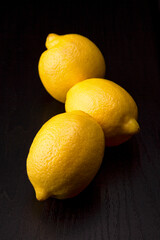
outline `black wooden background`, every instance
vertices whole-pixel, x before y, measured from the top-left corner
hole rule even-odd
[[[44,1],[22,2],[8,1],[2,2],[0,8],[0,133],[0,240],[7,240],[95,240],[160,240],[160,84],[159,63],[160,59],[159,44],[159,8],[158,1],[137,0],[107,1],[58,1]],[[30,145],[35,135],[44,122],[53,116],[64,111],[64,105],[53,99],[44,89],[39,78],[37,68],[39,57],[45,49],[44,45],[47,34],[52,32],[60,34],[73,33],[79,33],[89,38],[101,49],[106,61],[106,78],[114,81],[126,89],[136,101],[139,108],[139,121],[141,128],[141,132],[129,141],[117,147],[106,148],[104,160],[101,169],[89,187],[78,196],[72,199],[64,200],[49,199],[43,202],[38,202],[35,197],[34,191],[26,176],[26,159]]]

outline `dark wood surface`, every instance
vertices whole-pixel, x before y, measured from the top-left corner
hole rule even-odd
[[[1,4],[0,25],[0,98],[0,118],[1,122],[0,127],[0,240],[7,240],[73,240],[160,240],[160,101],[159,46],[158,25],[159,15],[158,2],[154,1],[123,0],[119,1],[94,1],[89,4],[84,1],[47,2],[43,1],[24,2],[18,3],[5,1]],[[46,36],[52,31],[59,34],[72,33],[79,33],[89,38],[99,46],[105,58],[107,67],[106,78],[115,81],[126,89],[136,101],[139,108],[139,121],[141,128],[141,132],[126,143],[116,147],[106,149],[103,163],[96,177],[87,189],[78,196],[72,199],[64,200],[49,199],[43,202],[38,202],[35,197],[34,191],[26,176],[26,159],[30,145],[35,135],[44,122],[53,116],[64,111],[64,105],[56,101],[46,92],[41,83],[38,75],[37,66],[39,57],[45,49],[44,44]]]

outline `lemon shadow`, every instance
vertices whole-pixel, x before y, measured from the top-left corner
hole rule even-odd
[[[131,176],[134,175],[135,171],[139,165],[139,149],[137,136],[134,136],[128,141],[118,146],[114,147],[106,148],[105,151],[103,162],[100,170],[98,174],[97,175],[97,180],[100,184],[104,184],[109,185],[113,180],[118,181]]]

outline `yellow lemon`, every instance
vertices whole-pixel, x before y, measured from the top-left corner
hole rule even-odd
[[[107,146],[111,146],[118,145],[128,140],[131,136],[139,131],[139,126],[137,122],[138,112],[137,106],[135,102],[128,92],[114,82],[104,79],[98,79],[94,78],[92,79],[88,79],[75,85],[68,91],[65,106],[67,112],[75,110],[81,110],[89,114],[100,124],[104,131]]]
[[[52,118],[45,123],[36,135],[30,148],[27,160],[27,172],[29,179],[35,190],[37,200],[44,200],[51,196],[59,199],[70,198],[80,193],[92,180],[100,167],[104,152],[104,134],[102,129],[98,123],[91,117],[87,114],[80,111],[75,111],[71,113],[65,113],[57,115]]]
[[[40,58],[38,67],[39,71],[39,75],[42,82],[47,91],[56,99],[64,103],[65,101],[67,91],[75,84],[79,82],[88,78],[97,77],[104,77],[105,73],[105,62],[103,56],[101,52],[95,44],[87,38],[78,34],[67,34],[65,35],[49,34],[46,40],[46,44],[47,50],[43,52]]]

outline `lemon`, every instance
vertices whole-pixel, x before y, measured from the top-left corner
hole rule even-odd
[[[74,110],[81,110],[89,114],[100,124],[104,131],[107,146],[113,146],[118,145],[126,141],[133,135],[139,131],[139,126],[137,122],[138,115],[138,111],[136,103],[128,92],[118,85],[110,80],[93,78],[94,79],[88,79],[75,85],[68,91],[65,106],[66,112],[70,112]]]
[[[103,78],[105,74],[105,63],[104,58],[101,52],[97,46],[91,41],[87,38],[78,34],[73,34],[59,35],[51,33],[53,34],[49,34],[46,40],[46,44],[47,50],[43,52],[40,58],[38,66],[40,78],[45,88],[48,92],[52,96],[59,101],[64,103],[65,101],[67,91],[76,83],[86,79],[94,77],[98,77]]]
[[[91,117],[87,114],[80,111],[76,111],[69,113],[64,113],[54,116],[44,124],[35,137],[31,146],[27,159],[27,173],[30,181],[35,189],[36,197],[39,200],[44,200],[51,196],[59,199],[70,198],[80,193],[93,179],[101,165],[104,152],[104,134],[102,129],[98,123]]]

